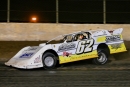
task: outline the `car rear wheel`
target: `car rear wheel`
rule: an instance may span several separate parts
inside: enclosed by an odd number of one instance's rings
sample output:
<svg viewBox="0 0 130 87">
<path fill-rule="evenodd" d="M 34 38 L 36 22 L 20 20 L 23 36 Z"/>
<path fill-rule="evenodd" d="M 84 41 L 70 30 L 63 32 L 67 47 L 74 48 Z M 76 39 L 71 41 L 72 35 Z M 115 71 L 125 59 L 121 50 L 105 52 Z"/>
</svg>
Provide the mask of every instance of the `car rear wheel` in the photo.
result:
<svg viewBox="0 0 130 87">
<path fill-rule="evenodd" d="M 108 59 L 108 55 L 106 51 L 104 50 L 98 50 L 98 57 L 93 59 L 93 63 L 99 65 L 103 65 L 107 63 Z"/>
<path fill-rule="evenodd" d="M 51 69 L 55 68 L 55 67 L 57 63 L 57 57 L 52 53 L 48 52 L 44 54 L 42 58 L 43 66 L 45 69 Z"/>
</svg>

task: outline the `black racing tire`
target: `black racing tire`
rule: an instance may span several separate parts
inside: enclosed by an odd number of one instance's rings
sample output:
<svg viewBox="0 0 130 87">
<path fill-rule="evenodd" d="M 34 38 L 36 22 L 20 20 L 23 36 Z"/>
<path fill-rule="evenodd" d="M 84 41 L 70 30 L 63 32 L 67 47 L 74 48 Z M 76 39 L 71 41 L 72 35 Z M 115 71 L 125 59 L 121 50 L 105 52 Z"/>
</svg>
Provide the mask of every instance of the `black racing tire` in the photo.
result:
<svg viewBox="0 0 130 87">
<path fill-rule="evenodd" d="M 106 50 L 101 49 L 99 50 L 98 51 L 98 57 L 93 59 L 94 60 L 92 60 L 94 64 L 101 65 L 103 65 L 107 63 L 109 54 L 105 51 Z"/>
<path fill-rule="evenodd" d="M 46 69 L 52 69 L 56 67 L 57 61 L 57 57 L 52 53 L 49 52 L 45 53 L 42 57 L 43 67 Z"/>
</svg>

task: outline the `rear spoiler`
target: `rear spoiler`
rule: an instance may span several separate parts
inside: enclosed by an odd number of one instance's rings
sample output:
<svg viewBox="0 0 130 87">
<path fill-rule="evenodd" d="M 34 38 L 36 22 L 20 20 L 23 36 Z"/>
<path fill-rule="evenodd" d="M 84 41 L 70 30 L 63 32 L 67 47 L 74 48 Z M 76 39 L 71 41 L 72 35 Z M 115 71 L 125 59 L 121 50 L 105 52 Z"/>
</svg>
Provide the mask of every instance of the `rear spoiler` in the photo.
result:
<svg viewBox="0 0 130 87">
<path fill-rule="evenodd" d="M 124 28 L 121 28 L 114 30 L 112 34 L 114 35 L 118 35 L 122 33 L 123 29 Z"/>
</svg>

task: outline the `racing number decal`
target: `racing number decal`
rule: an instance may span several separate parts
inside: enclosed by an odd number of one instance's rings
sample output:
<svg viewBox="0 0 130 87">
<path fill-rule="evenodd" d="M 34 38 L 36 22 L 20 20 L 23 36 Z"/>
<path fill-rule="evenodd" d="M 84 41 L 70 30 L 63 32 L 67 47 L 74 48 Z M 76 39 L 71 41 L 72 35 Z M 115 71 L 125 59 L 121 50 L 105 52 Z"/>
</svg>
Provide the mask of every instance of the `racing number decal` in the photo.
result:
<svg viewBox="0 0 130 87">
<path fill-rule="evenodd" d="M 87 40 L 86 44 L 87 46 L 85 48 L 84 52 L 91 52 L 93 49 L 94 40 L 92 39 L 88 40 Z"/>
<path fill-rule="evenodd" d="M 94 39 L 90 39 L 90 40 L 83 41 L 79 41 L 76 52 L 76 54 L 79 54 L 83 53 L 92 52 L 93 48 L 94 47 L 92 47 L 94 43 Z"/>
</svg>

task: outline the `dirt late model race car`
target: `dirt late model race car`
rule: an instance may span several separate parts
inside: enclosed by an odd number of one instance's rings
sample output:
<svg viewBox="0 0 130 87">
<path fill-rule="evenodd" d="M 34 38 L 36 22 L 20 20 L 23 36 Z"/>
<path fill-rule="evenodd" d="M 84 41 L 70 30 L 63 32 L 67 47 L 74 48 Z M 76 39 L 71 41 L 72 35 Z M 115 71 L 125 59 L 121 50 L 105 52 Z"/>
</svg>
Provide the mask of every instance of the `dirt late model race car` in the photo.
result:
<svg viewBox="0 0 130 87">
<path fill-rule="evenodd" d="M 112 31 L 104 30 L 98 30 L 82 31 L 71 33 L 72 34 L 61 35 L 45 43 L 39 44 L 39 46 L 29 46 L 25 47 L 19 51 L 16 55 L 7 62 L 6 61 L 5 65 L 14 67 L 18 68 L 27 69 L 38 68 L 43 67 L 46 69 L 51 69 L 55 67 L 56 67 L 57 64 L 61 64 L 71 62 L 88 59 L 92 59 L 93 63 L 102 65 L 106 63 L 108 60 L 109 53 L 110 54 L 117 53 L 126 51 L 126 48 L 121 34 L 123 30 L 124 29 L 120 28 Z M 55 40 L 56 42 L 59 38 L 60 41 L 58 43 L 54 43 Z M 53 43 L 53 44 L 51 43 L 52 41 Z"/>
</svg>

